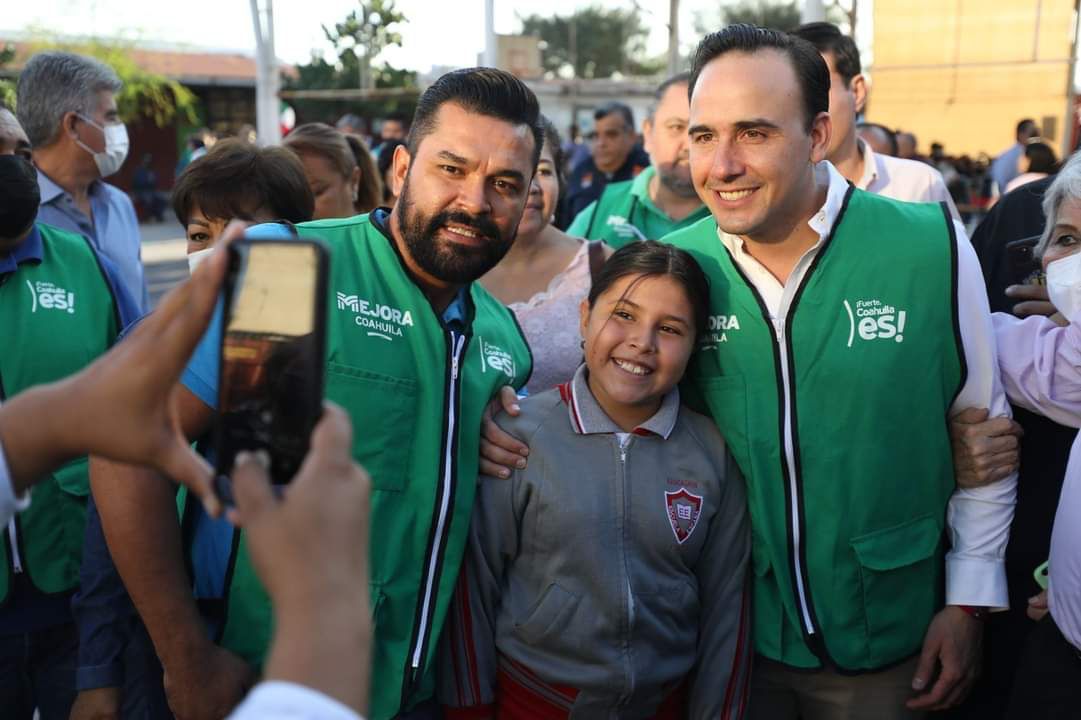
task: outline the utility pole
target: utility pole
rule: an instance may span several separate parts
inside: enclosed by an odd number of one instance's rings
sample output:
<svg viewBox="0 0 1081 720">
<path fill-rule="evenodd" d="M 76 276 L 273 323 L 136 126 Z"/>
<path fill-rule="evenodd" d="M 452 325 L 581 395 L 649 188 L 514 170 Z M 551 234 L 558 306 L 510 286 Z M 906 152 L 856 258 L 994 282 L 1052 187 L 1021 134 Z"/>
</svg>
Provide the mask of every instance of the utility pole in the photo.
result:
<svg viewBox="0 0 1081 720">
<path fill-rule="evenodd" d="M 279 69 L 275 53 L 273 15 L 273 0 L 262 0 L 263 8 L 259 7 L 260 0 L 250 0 L 254 32 L 256 43 L 256 120 L 257 141 L 261 146 L 278 144 L 281 139 L 279 104 L 278 94 L 280 87 Z"/>
<path fill-rule="evenodd" d="M 678 19 L 679 13 L 679 0 L 669 0 L 669 21 L 668 54 L 667 71 L 669 78 L 679 72 L 680 68 L 679 39 Z"/>
<path fill-rule="evenodd" d="M 489 67 L 496 67 L 498 62 L 497 51 L 497 39 L 494 27 L 494 0 L 485 0 L 485 47 L 483 59 L 483 65 Z"/>
<path fill-rule="evenodd" d="M 804 0 L 803 7 L 801 14 L 801 23 L 825 21 L 825 8 L 822 0 Z"/>
</svg>

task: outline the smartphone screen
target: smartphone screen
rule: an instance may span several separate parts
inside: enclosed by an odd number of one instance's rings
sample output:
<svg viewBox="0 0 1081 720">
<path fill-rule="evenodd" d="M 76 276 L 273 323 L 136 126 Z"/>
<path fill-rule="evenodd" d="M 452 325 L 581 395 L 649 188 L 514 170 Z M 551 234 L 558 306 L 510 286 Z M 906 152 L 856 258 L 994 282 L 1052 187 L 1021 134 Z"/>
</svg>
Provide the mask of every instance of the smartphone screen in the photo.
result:
<svg viewBox="0 0 1081 720">
<path fill-rule="evenodd" d="M 265 450 L 270 456 L 270 473 L 273 484 L 286 484 L 296 474 L 308 450 L 310 435 L 321 413 L 323 394 L 325 319 L 326 252 L 318 243 L 301 240 L 243 240 L 230 247 L 230 266 L 225 289 L 225 310 L 222 336 L 216 447 L 219 493 L 225 502 L 232 504 L 227 478 L 240 450 Z"/>
</svg>

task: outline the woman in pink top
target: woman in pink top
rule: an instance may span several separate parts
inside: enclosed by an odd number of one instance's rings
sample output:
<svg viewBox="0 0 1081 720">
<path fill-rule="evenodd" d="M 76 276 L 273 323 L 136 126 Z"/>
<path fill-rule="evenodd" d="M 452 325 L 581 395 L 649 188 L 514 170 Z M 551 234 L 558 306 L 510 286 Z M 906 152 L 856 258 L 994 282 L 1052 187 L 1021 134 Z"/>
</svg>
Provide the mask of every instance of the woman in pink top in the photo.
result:
<svg viewBox="0 0 1081 720">
<path fill-rule="evenodd" d="M 1037 250 L 1047 277 L 1050 299 L 1069 323 L 1063 326 L 1051 318 L 1036 315 L 1021 319 L 1001 312 L 993 315 L 1002 382 L 1011 402 L 1069 427 L 1081 427 L 1081 226 L 1081 153 L 1070 159 L 1044 194 L 1043 209 L 1048 221 Z M 1019 665 L 1007 718 L 1076 718 L 1081 707 L 1081 434 L 1072 445 L 1052 532 L 1049 564 L 1050 576 L 1046 598 L 1030 598 L 1030 617 L 1039 618 L 1049 606 L 1051 617 L 1043 617 L 1030 635 Z"/>
<path fill-rule="evenodd" d="M 551 224 L 559 200 L 564 190 L 563 161 L 560 138 L 552 123 L 544 117 L 545 140 L 515 242 L 500 263 L 481 278 L 481 285 L 515 313 L 532 350 L 534 362 L 533 373 L 526 388 L 531 395 L 549 389 L 569 380 L 582 360 L 581 341 L 578 319 L 580 304 L 591 288 L 591 264 L 599 266 L 612 250 L 598 243 L 591 251 L 591 243 L 569 236 Z"/>
</svg>

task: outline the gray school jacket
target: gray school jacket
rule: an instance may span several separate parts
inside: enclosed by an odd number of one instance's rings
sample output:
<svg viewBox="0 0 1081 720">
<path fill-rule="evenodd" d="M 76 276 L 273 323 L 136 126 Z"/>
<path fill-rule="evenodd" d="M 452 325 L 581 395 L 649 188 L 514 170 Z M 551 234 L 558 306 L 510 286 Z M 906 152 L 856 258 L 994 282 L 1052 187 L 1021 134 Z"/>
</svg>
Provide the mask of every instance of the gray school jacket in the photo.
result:
<svg viewBox="0 0 1081 720">
<path fill-rule="evenodd" d="M 500 426 L 530 446 L 529 466 L 506 479 L 480 478 L 465 559 L 441 648 L 439 694 L 449 718 L 466 717 L 501 697 L 528 695 L 527 701 L 571 718 L 650 718 L 681 693 L 689 719 L 742 717 L 750 670 L 749 613 L 746 577 L 749 543 L 744 481 L 712 420 L 680 406 L 678 389 L 668 395 L 656 415 L 623 439 L 589 392 L 583 365 L 570 383 L 523 400 L 519 418 L 499 417 Z"/>
</svg>

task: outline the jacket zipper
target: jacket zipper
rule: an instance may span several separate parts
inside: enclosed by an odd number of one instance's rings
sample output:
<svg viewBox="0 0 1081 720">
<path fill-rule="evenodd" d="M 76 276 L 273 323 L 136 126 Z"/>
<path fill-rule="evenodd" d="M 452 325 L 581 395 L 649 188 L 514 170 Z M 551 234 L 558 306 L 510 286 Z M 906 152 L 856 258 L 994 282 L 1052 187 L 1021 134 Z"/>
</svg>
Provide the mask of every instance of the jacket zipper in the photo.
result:
<svg viewBox="0 0 1081 720">
<path fill-rule="evenodd" d="M 627 641 L 624 645 L 629 649 L 630 641 L 630 636 L 633 630 L 635 619 L 635 604 L 632 589 L 630 584 L 626 556 L 627 552 L 624 544 L 623 551 L 624 579 L 624 588 L 627 610 Z M 628 491 L 626 477 L 626 462 L 628 446 L 633 439 L 629 436 L 621 440 L 617 437 L 620 453 L 620 465 L 622 493 L 624 508 L 624 522 L 626 522 L 626 508 Z M 628 659 L 626 664 L 627 670 L 627 691 L 624 697 L 625 701 L 633 697 L 636 683 L 633 663 Z"/>
<path fill-rule="evenodd" d="M 18 536 L 18 529 L 16 524 L 16 520 L 13 516 L 9 521 L 7 529 L 11 548 L 11 552 L 12 566 L 14 573 L 19 574 L 23 572 L 23 567 L 19 551 Z"/>
<path fill-rule="evenodd" d="M 794 566 L 797 592 L 803 625 L 809 635 L 815 635 L 816 629 L 812 618 L 808 596 L 804 581 L 804 569 L 801 561 L 802 529 L 799 522 L 799 503 L 798 484 L 796 472 L 794 435 L 792 414 L 793 404 L 786 326 L 786 320 L 782 318 L 774 323 L 782 380 L 784 413 L 783 424 L 784 429 L 783 440 L 787 481 L 789 486 L 790 502 L 789 512 L 793 541 L 792 561 Z"/>
<path fill-rule="evenodd" d="M 419 675 L 423 662 L 438 580 L 437 574 L 449 528 L 449 510 L 453 501 L 456 464 L 454 456 L 458 408 L 458 382 L 462 355 L 466 341 L 466 335 L 447 330 L 450 352 L 450 374 L 448 379 L 446 401 L 447 410 L 444 438 L 444 451 L 439 489 L 436 500 L 437 515 L 427 554 L 425 582 L 421 601 L 418 605 L 417 615 L 414 619 L 415 636 L 403 684 L 402 703 L 407 702 Z"/>
</svg>

